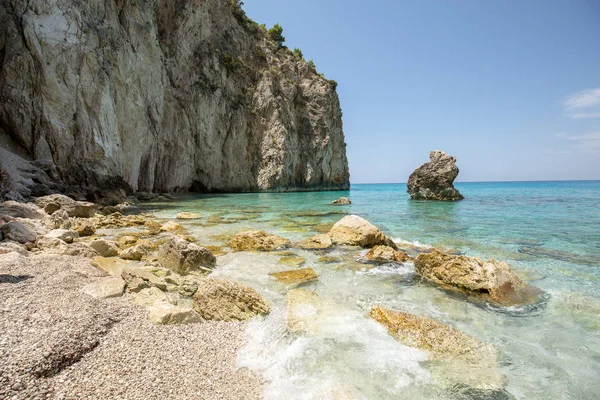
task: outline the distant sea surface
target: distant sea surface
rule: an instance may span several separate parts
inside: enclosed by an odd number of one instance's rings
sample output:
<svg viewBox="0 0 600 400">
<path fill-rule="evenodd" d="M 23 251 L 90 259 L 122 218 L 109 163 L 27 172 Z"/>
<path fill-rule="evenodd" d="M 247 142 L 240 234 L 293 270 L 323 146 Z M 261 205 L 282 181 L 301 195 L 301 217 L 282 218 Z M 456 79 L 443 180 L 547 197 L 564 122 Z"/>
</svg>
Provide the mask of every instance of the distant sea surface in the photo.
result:
<svg viewBox="0 0 600 400">
<path fill-rule="evenodd" d="M 158 216 L 173 218 L 180 211 L 198 212 L 203 218 L 187 225 L 200 244 L 222 246 L 228 236 L 245 229 L 262 229 L 297 241 L 325 231 L 346 214 L 360 214 L 400 244 L 433 246 L 487 259 L 494 258 L 507 262 L 524 279 L 549 293 L 548 303 L 535 310 L 496 310 L 473 304 L 413 279 L 414 271 L 411 263 L 362 269 L 353 264 L 329 265 L 319 261 L 320 254 L 293 248 L 294 253 L 307 259 L 304 266 L 315 268 L 320 279 L 308 288 L 337 304 L 333 316 L 323 319 L 323 332 L 307 337 L 291 337 L 285 334 L 285 289 L 271 279 L 267 273 L 290 268 L 279 262 L 280 256 L 263 253 L 230 253 L 220 257 L 215 275 L 243 281 L 261 292 L 273 304 L 273 312 L 266 319 L 253 321 L 248 328 L 249 343 L 240 353 L 239 364 L 262 374 L 267 381 L 265 398 L 313 399 L 330 392 L 371 399 L 416 398 L 597 399 L 600 392 L 600 205 L 600 181 L 566 181 L 562 182 L 522 182 L 456 183 L 466 200 L 451 203 L 410 200 L 404 184 L 354 184 L 348 192 L 325 192 L 185 195 L 172 202 L 151 204 L 147 208 Z M 503 390 L 492 395 L 484 391 L 463 391 L 460 386 L 442 383 L 427 365 L 427 354 L 400 344 L 389 337 L 383 328 L 366 316 L 373 304 L 435 318 L 497 347 Z M 328 203 L 341 196 L 350 197 L 352 205 L 334 206 Z M 470 370 L 482 382 L 489 378 Z M 329 255 L 348 257 L 340 250 Z"/>
</svg>

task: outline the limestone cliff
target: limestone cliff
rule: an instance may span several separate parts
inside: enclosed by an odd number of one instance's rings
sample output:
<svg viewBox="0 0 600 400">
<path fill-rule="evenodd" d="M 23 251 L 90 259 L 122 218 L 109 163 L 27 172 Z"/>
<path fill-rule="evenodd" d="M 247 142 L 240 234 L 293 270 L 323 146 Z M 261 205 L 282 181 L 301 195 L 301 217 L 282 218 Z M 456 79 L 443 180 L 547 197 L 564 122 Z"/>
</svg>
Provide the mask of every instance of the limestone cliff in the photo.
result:
<svg viewBox="0 0 600 400">
<path fill-rule="evenodd" d="M 0 7 L 0 147 L 36 164 L 52 177 L 67 184 L 94 187 L 125 187 L 135 191 L 233 191 L 345 189 L 350 185 L 340 107 L 335 84 L 316 72 L 313 66 L 267 37 L 264 30 L 246 16 L 233 0 L 3 0 Z"/>
</svg>

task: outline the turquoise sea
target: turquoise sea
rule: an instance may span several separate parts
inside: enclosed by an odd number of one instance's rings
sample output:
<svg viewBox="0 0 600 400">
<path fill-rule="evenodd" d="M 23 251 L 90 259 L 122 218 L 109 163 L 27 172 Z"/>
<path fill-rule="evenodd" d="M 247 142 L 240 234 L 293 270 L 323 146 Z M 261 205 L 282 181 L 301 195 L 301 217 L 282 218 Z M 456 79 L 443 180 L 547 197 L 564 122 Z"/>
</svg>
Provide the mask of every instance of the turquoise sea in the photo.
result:
<svg viewBox="0 0 600 400">
<path fill-rule="evenodd" d="M 360 253 L 337 249 L 327 255 L 342 257 L 339 264 L 324 264 L 318 260 L 323 254 L 292 248 L 293 252 L 306 259 L 305 267 L 315 268 L 320 280 L 307 286 L 328 302 L 330 311 L 314 317 L 321 328 L 309 335 L 289 335 L 285 329 L 285 287 L 272 279 L 267 273 L 291 268 L 280 263 L 281 254 L 243 252 L 220 255 L 215 275 L 242 281 L 254 287 L 273 304 L 273 312 L 266 318 L 253 320 L 248 327 L 248 344 L 240 351 L 238 364 L 264 376 L 266 399 L 315 399 L 319 398 L 386 399 L 408 398 L 415 399 L 600 399 L 600 181 L 573 181 L 569 182 L 507 182 L 455 184 L 467 199 L 454 203 L 410 201 L 405 184 L 354 184 L 348 192 L 324 192 L 184 195 L 171 202 L 149 204 L 146 211 L 170 219 L 182 210 L 202 214 L 199 220 L 183 222 L 201 245 L 225 246 L 228 236 L 245 229 L 261 229 L 298 241 L 324 231 L 346 214 L 357 214 L 372 222 L 408 251 L 430 246 L 474 256 L 499 259 L 510 264 L 520 277 L 549 293 L 547 302 L 532 308 L 496 309 L 467 302 L 413 278 L 412 263 L 392 264 L 371 268 L 360 264 Z M 425 352 L 400 344 L 366 314 L 373 304 L 435 318 L 498 348 L 499 363 L 490 370 L 460 370 L 436 366 Z M 332 206 L 330 201 L 347 195 L 353 203 L 348 206 Z"/>
</svg>

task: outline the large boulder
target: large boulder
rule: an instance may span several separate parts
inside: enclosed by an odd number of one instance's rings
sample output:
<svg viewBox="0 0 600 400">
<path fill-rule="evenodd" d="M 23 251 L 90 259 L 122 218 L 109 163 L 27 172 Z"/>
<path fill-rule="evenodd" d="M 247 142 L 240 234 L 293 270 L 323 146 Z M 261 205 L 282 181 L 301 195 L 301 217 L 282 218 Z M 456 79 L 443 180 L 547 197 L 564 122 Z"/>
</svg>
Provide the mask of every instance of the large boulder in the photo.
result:
<svg viewBox="0 0 600 400">
<path fill-rule="evenodd" d="M 87 218 L 94 217 L 97 207 L 94 203 L 77 201 L 67 196 L 59 194 L 53 194 L 46 196 L 40 197 L 35 200 L 35 204 L 45 210 L 48 214 L 52 214 L 58 210 L 61 209 L 66 211 L 70 217 L 74 217 Z"/>
<path fill-rule="evenodd" d="M 291 244 L 288 239 L 267 233 L 263 231 L 247 231 L 237 234 L 234 238 L 229 241 L 229 246 L 236 251 L 271 251 L 289 247 Z"/>
<path fill-rule="evenodd" d="M 270 311 L 270 307 L 264 298 L 253 289 L 243 284 L 236 282 L 223 279 L 207 278 L 199 282 L 197 291 L 194 296 L 194 308 L 205 320 L 220 320 L 224 321 L 241 320 L 246 320 L 251 318 L 256 315 L 267 315 Z"/>
<path fill-rule="evenodd" d="M 464 198 L 457 189 L 454 188 L 453 183 L 459 173 L 459 170 L 455 163 L 456 158 L 447 154 L 442 151 L 430 151 L 430 161 L 417 168 L 410 176 L 407 185 L 407 191 L 410 195 L 411 199 L 424 200 L 433 200 L 454 201 L 461 200 Z"/>
<path fill-rule="evenodd" d="M 13 221 L 0 225 L 0 231 L 2 235 L 5 240 L 11 240 L 15 242 L 23 244 L 37 241 L 36 240 L 36 232 L 32 228 L 21 222 L 16 221 Z"/>
<path fill-rule="evenodd" d="M 314 249 L 331 247 L 333 245 L 341 245 L 360 246 L 366 248 L 371 248 L 377 245 L 384 245 L 396 249 L 397 247 L 395 243 L 376 227 L 363 218 L 356 215 L 347 215 L 335 224 L 328 233 L 317 235 L 310 239 L 300 244 L 301 247 Z"/>
<path fill-rule="evenodd" d="M 366 253 L 366 258 L 371 261 L 378 263 L 389 263 L 393 262 L 400 263 L 408 261 L 409 259 L 408 255 L 404 252 L 400 250 L 396 250 L 389 246 L 382 245 L 378 245 L 373 247 L 370 251 Z"/>
<path fill-rule="evenodd" d="M 160 246 L 158 254 L 158 262 L 163 266 L 179 274 L 184 275 L 194 271 L 199 271 L 210 272 L 216 264 L 216 257 L 207 249 L 196 245 L 178 237 L 172 236 L 165 243 Z"/>
<path fill-rule="evenodd" d="M 427 280 L 445 289 L 462 292 L 475 299 L 479 299 L 504 306 L 522 305 L 534 303 L 540 300 L 544 292 L 537 288 L 525 283 L 518 278 L 506 263 L 500 262 L 493 259 L 486 261 L 479 258 L 448 254 L 435 249 L 431 253 L 419 255 L 415 260 L 415 272 Z"/>
</svg>

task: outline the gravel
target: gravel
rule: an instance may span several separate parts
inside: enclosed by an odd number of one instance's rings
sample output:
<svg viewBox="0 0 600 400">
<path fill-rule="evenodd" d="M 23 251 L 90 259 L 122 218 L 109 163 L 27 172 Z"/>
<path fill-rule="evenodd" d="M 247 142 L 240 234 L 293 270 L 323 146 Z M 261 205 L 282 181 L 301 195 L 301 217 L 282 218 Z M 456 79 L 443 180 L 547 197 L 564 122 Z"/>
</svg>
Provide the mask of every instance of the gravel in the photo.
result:
<svg viewBox="0 0 600 400">
<path fill-rule="evenodd" d="M 85 258 L 42 254 L 27 257 L 16 253 L 0 254 L 0 373 L 0 399 L 260 399 L 263 389 L 261 379 L 246 369 L 236 369 L 235 364 L 237 350 L 244 344 L 245 323 L 207 322 L 198 324 L 169 326 L 157 326 L 146 320 L 144 308 L 133 304 L 126 297 L 113 299 L 98 300 L 80 293 L 79 289 L 102 276 Z"/>
</svg>

